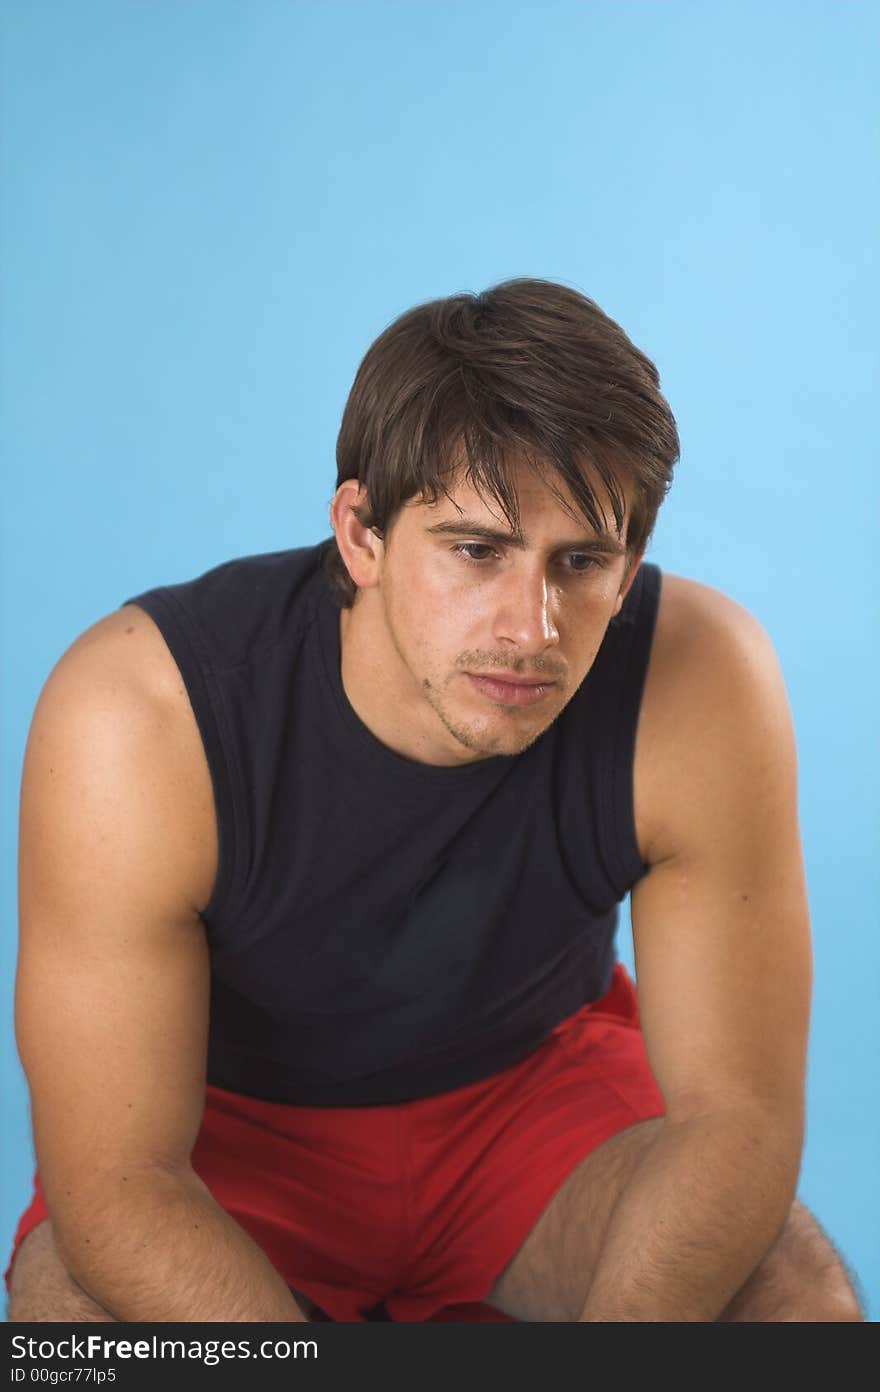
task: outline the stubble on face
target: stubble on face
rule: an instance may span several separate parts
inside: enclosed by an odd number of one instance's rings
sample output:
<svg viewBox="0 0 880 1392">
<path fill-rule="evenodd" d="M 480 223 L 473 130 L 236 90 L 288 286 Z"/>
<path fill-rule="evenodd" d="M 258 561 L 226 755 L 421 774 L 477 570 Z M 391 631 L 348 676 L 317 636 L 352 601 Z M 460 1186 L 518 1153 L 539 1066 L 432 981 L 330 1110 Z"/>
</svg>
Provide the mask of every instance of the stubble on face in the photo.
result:
<svg viewBox="0 0 880 1392">
<path fill-rule="evenodd" d="M 491 737 L 481 730 L 479 721 L 467 726 L 448 715 L 442 701 L 426 677 L 422 687 L 426 700 L 449 734 L 469 752 L 484 758 L 500 755 L 513 756 L 523 752 L 532 745 L 553 721 L 549 721 L 519 736 L 516 740 L 504 739 L 499 732 Z"/>
<path fill-rule="evenodd" d="M 523 728 L 525 711 L 516 712 L 521 728 L 512 726 L 506 735 L 499 731 L 490 734 L 479 720 L 466 723 L 450 714 L 444 700 L 442 687 L 435 686 L 427 676 L 422 679 L 422 689 L 425 699 L 446 729 L 466 750 L 479 756 L 514 755 L 523 752 L 533 744 L 557 718 L 573 693 L 568 691 L 567 668 L 559 660 L 512 658 L 482 650 L 466 650 L 458 655 L 454 663 L 455 671 L 444 686 L 469 670 L 482 672 L 499 669 L 524 677 L 544 678 L 555 685 L 553 710 L 542 719 L 532 714 L 533 728 Z"/>
</svg>

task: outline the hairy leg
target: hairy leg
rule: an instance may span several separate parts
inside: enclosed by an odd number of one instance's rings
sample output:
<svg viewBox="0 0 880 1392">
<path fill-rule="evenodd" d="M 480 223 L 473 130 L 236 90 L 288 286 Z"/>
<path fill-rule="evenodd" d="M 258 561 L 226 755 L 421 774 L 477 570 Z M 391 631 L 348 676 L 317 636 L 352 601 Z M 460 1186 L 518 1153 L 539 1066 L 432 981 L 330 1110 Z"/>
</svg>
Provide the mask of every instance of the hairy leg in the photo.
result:
<svg viewBox="0 0 880 1392">
<path fill-rule="evenodd" d="M 576 1322 L 582 1310 L 613 1209 L 644 1150 L 652 1144 L 663 1121 L 662 1117 L 637 1123 L 613 1136 L 589 1154 L 565 1180 L 485 1298 L 485 1302 L 520 1320 L 532 1322 Z"/>
<path fill-rule="evenodd" d="M 865 1319 L 854 1288 L 855 1278 L 850 1276 L 840 1256 L 809 1210 L 796 1199 L 785 1226 L 762 1262 L 719 1317 L 723 1322 L 861 1322 Z"/>
<path fill-rule="evenodd" d="M 115 1322 L 112 1316 L 92 1299 L 69 1275 L 57 1251 L 50 1220 L 44 1220 L 30 1231 L 19 1246 L 12 1266 L 7 1318 L 9 1322 Z"/>
<path fill-rule="evenodd" d="M 29 1232 L 20 1245 L 12 1264 L 7 1322 L 115 1322 L 115 1318 L 89 1296 L 72 1278 L 61 1260 L 52 1232 L 51 1220 L 44 1220 Z M 308 1319 L 316 1308 L 315 1304 L 298 1291 L 293 1290 L 293 1296 Z"/>
<path fill-rule="evenodd" d="M 635 1124 L 609 1139 L 584 1159 L 566 1179 L 487 1295 L 486 1302 L 521 1321 L 577 1322 L 583 1308 L 614 1205 L 645 1150 L 654 1142 L 662 1117 Z M 719 1317 L 720 1321 L 859 1321 L 864 1318 L 841 1261 L 809 1212 L 796 1200 L 784 1228 L 760 1265 Z"/>
</svg>

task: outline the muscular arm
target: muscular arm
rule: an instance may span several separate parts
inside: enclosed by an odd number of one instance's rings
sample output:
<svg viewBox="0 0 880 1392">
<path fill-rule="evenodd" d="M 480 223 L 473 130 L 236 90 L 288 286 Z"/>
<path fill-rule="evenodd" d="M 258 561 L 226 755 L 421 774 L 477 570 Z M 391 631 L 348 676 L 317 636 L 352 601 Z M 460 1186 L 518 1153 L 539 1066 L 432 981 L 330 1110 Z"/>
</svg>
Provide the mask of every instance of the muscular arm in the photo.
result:
<svg viewBox="0 0 880 1392">
<path fill-rule="evenodd" d="M 769 642 L 748 614 L 712 592 L 669 577 L 640 725 L 636 761 L 636 814 L 651 870 L 632 893 L 633 934 L 641 1017 L 647 1052 L 666 1105 L 666 1119 L 615 1207 L 582 1320 L 715 1320 L 766 1253 L 784 1223 L 795 1192 L 803 1137 L 803 1098 L 811 971 L 808 919 L 797 824 L 794 746 L 783 685 Z"/>
<path fill-rule="evenodd" d="M 211 785 L 195 723 L 174 664 L 150 619 L 129 607 L 90 629 L 62 658 L 42 692 L 29 736 L 22 786 L 20 853 L 20 952 L 16 991 L 16 1034 L 30 1089 L 37 1160 L 58 1248 L 74 1280 L 116 1319 L 136 1321 L 295 1321 L 303 1318 L 285 1283 L 247 1234 L 220 1208 L 189 1165 L 204 1103 L 209 971 L 205 935 L 197 912 L 209 898 L 216 857 Z"/>
</svg>

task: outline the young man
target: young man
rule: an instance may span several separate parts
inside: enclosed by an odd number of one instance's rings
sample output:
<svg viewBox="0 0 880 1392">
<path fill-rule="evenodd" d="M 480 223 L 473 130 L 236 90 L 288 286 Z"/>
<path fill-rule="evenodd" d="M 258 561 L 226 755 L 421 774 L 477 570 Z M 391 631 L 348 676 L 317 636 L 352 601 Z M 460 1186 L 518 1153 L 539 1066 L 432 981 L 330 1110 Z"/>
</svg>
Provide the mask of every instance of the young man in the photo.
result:
<svg viewBox="0 0 880 1392">
<path fill-rule="evenodd" d="M 21 838 L 22 922 L 16 1029 L 31 1092 L 39 1182 L 10 1272 L 12 1320 L 228 1320 L 513 1318 L 526 1321 L 860 1320 L 841 1262 L 795 1195 L 802 1143 L 811 958 L 796 814 L 795 755 L 782 682 L 766 636 L 749 616 L 719 593 L 641 563 L 679 448 L 654 366 L 590 300 L 553 283 L 523 280 L 415 308 L 380 335 L 359 369 L 341 426 L 330 544 L 232 562 L 195 581 L 141 595 L 88 630 L 59 661 L 37 704 L 24 767 Z M 630 889 L 639 993 L 613 954 L 618 903 Z"/>
</svg>

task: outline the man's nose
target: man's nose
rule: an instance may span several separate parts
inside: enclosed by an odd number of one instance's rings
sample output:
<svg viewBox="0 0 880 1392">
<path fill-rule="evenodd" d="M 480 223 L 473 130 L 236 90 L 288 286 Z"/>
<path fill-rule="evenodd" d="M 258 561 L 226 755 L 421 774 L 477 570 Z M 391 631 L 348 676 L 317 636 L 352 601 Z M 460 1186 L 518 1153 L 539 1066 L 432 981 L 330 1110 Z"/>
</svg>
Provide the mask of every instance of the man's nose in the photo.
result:
<svg viewBox="0 0 880 1392">
<path fill-rule="evenodd" d="M 495 619 L 494 636 L 497 641 L 515 645 L 522 655 L 537 655 L 558 642 L 559 636 L 554 615 L 555 593 L 543 568 L 524 568 L 518 571 L 515 567 L 504 579 Z"/>
</svg>

